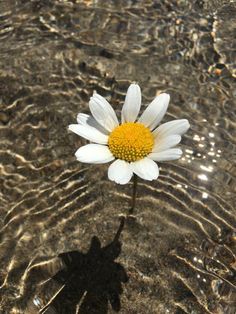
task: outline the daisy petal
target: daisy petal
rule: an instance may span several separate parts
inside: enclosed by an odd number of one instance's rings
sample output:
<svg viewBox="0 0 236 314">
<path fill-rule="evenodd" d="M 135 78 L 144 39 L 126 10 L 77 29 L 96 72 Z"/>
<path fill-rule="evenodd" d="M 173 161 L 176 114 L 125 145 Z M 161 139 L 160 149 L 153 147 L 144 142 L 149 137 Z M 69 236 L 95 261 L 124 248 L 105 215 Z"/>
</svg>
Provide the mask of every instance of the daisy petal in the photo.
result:
<svg viewBox="0 0 236 314">
<path fill-rule="evenodd" d="M 70 126 L 69 124 L 69 130 L 70 130 L 80 136 L 92 142 L 93 142 L 101 144 L 107 144 L 108 140 L 108 136 L 102 133 L 98 130 L 95 128 L 88 125 L 75 124 L 71 124 Z"/>
<path fill-rule="evenodd" d="M 156 152 L 160 152 L 168 149 L 177 145 L 181 140 L 181 136 L 179 135 L 171 135 L 158 139 L 160 140 L 156 140 L 152 151 L 153 153 Z"/>
<path fill-rule="evenodd" d="M 156 138 L 156 136 L 167 136 L 176 134 L 181 135 L 183 134 L 189 129 L 190 125 L 187 119 L 178 119 L 180 120 L 176 120 L 170 121 L 161 125 L 155 130 L 154 129 L 153 134 Z"/>
<path fill-rule="evenodd" d="M 125 184 L 129 182 L 133 174 L 131 164 L 123 160 L 118 159 L 115 161 L 109 166 L 108 171 L 108 178 L 112 181 L 114 181 L 119 184 Z"/>
<path fill-rule="evenodd" d="M 179 159 L 182 155 L 182 150 L 178 148 L 174 148 L 170 149 L 155 153 L 156 152 L 148 154 L 148 158 L 150 158 L 155 161 L 166 161 L 175 160 Z"/>
<path fill-rule="evenodd" d="M 147 127 L 149 127 L 152 131 L 162 119 L 166 112 L 169 103 L 170 97 L 167 93 L 163 93 L 158 96 L 150 103 L 141 116 L 138 121 L 138 122 L 142 123 Z"/>
<path fill-rule="evenodd" d="M 107 130 L 111 132 L 115 127 L 119 125 L 117 117 L 115 112 L 106 99 L 99 95 L 100 94 L 95 93 L 90 99 L 89 105 L 91 113 L 98 123 L 104 127 Z"/>
<path fill-rule="evenodd" d="M 111 161 L 115 158 L 114 157 L 107 146 L 103 145 L 95 144 L 88 144 L 86 145 L 81 147 L 76 151 L 75 155 L 78 161 L 85 163 L 101 164 L 106 163 Z"/>
<path fill-rule="evenodd" d="M 77 115 L 77 123 L 80 124 L 85 125 L 87 124 L 87 120 L 88 120 L 90 116 L 88 114 L 80 113 Z"/>
<path fill-rule="evenodd" d="M 122 119 L 122 123 L 129 122 L 134 122 L 136 119 L 140 110 L 141 104 L 141 92 L 140 88 L 138 84 L 131 84 L 128 89 L 127 92 L 124 104 L 122 110 L 121 115 Z"/>
<path fill-rule="evenodd" d="M 143 179 L 151 181 L 158 178 L 159 172 L 158 166 L 153 160 L 146 157 L 146 158 L 140 160 L 135 162 L 131 163 L 133 171 L 136 174 Z"/>
<path fill-rule="evenodd" d="M 104 128 L 91 116 L 87 114 L 81 113 L 80 112 L 77 116 L 77 120 L 78 124 L 85 125 L 87 125 L 93 127 L 106 135 L 110 133 Z"/>
</svg>

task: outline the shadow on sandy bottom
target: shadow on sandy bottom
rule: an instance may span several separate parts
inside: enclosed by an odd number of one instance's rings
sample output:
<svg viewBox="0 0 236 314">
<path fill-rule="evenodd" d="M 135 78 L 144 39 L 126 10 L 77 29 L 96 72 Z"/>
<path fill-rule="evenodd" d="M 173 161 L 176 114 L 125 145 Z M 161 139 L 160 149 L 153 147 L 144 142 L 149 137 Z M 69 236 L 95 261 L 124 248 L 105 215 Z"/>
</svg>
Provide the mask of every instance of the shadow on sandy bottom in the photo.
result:
<svg viewBox="0 0 236 314">
<path fill-rule="evenodd" d="M 119 228 L 112 242 L 105 247 L 101 247 L 101 241 L 95 236 L 92 238 L 89 250 L 86 254 L 77 251 L 73 251 L 59 254 L 59 258 L 63 261 L 65 267 L 54 275 L 51 280 L 55 281 L 62 286 L 52 297 L 46 305 L 41 309 L 39 313 L 48 314 L 56 313 L 60 314 L 89 313 L 95 313 L 104 314 L 108 312 L 108 303 L 110 302 L 113 310 L 118 312 L 121 307 L 120 296 L 122 292 L 122 283 L 128 282 L 128 277 L 123 266 L 114 260 L 121 254 L 121 244 L 119 238 L 124 226 L 125 219 L 122 217 Z"/>
</svg>

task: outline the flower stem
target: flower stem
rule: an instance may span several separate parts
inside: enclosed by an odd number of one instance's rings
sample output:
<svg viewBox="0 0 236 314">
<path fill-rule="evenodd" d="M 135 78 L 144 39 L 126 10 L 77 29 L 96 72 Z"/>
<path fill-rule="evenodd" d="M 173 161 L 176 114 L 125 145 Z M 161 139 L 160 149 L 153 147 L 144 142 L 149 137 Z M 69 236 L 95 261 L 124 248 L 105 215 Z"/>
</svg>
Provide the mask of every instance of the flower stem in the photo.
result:
<svg viewBox="0 0 236 314">
<path fill-rule="evenodd" d="M 133 212 L 135 208 L 136 198 L 137 192 L 137 188 L 138 178 L 136 174 L 134 174 L 133 179 L 133 191 L 132 195 L 131 206 L 129 210 L 129 214 L 133 214 Z"/>
</svg>

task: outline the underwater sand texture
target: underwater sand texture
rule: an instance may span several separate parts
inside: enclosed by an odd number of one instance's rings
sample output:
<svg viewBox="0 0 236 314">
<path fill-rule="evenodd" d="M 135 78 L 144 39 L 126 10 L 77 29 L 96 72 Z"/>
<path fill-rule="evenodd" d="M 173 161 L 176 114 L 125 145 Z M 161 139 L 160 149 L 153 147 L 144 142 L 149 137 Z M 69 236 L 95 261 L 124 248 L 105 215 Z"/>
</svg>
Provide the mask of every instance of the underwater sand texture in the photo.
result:
<svg viewBox="0 0 236 314">
<path fill-rule="evenodd" d="M 0 2 L 0 174 L 0 314 L 63 314 L 83 313 L 94 314 L 112 313 L 133 314 L 236 314 L 236 221 L 235 201 L 236 109 L 235 58 L 236 2 L 216 0 L 200 1 L 183 0 L 137 1 L 113 0 L 106 1 L 6 0 Z M 80 112 L 88 113 L 88 101 L 94 90 L 108 99 L 119 116 L 128 86 L 133 81 L 138 82 L 142 89 L 143 103 L 148 104 L 159 92 L 168 92 L 172 98 L 164 122 L 174 119 L 188 119 L 191 125 L 181 144 L 184 154 L 180 161 L 160 163 L 160 178 L 152 182 L 140 180 L 135 217 L 127 219 L 122 230 L 120 216 L 128 212 L 132 183 L 121 187 L 107 179 L 107 165 L 88 165 L 77 162 L 73 153 L 86 141 L 67 130 L 68 125 L 76 122 L 76 115 Z"/>
</svg>

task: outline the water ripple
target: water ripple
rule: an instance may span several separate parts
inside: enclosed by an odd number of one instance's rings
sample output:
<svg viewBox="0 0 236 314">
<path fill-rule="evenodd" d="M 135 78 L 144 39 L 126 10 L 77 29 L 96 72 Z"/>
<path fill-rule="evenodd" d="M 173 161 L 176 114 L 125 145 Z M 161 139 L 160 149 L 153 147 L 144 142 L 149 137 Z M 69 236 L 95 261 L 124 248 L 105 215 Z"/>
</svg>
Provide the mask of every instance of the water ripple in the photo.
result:
<svg viewBox="0 0 236 314">
<path fill-rule="evenodd" d="M 183 138 L 183 155 L 180 161 L 160 164 L 160 177 L 153 183 L 139 181 L 135 218 L 129 218 L 122 234 L 123 247 L 119 260 L 128 273 L 129 281 L 125 286 L 121 299 L 121 313 L 200 313 L 235 314 L 236 227 L 235 208 L 235 117 L 234 46 L 233 35 L 236 25 L 234 16 L 235 4 L 224 0 L 194 1 L 91 1 L 10 1 L 0 2 L 0 69 L 0 159 L 1 208 L 0 219 L 0 291 L 1 295 L 0 304 L 3 313 L 38 313 L 60 291 L 61 286 L 49 279 L 65 266 L 58 256 L 61 252 L 76 251 L 87 252 L 91 239 L 95 234 L 105 246 L 114 236 L 120 214 L 127 214 L 132 185 L 118 186 L 107 180 L 107 166 L 79 164 L 73 154 L 85 141 L 68 131 L 68 124 L 73 123 L 78 112 L 88 113 L 88 101 L 94 90 L 106 97 L 112 104 L 119 116 L 129 82 L 138 81 L 142 87 L 144 108 L 156 94 L 167 91 L 171 96 L 170 108 L 163 122 L 178 118 L 188 118 L 192 127 Z M 51 312 L 60 313 L 50 308 Z"/>
</svg>

